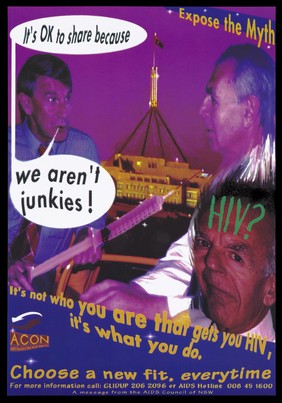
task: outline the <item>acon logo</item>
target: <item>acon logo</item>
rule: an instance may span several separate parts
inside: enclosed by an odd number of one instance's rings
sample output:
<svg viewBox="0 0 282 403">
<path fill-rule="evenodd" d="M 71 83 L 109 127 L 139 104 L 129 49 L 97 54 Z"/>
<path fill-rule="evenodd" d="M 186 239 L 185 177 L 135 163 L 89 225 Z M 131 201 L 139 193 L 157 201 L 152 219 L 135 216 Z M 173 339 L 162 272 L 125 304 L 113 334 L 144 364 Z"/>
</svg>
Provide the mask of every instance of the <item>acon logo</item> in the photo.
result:
<svg viewBox="0 0 282 403">
<path fill-rule="evenodd" d="M 11 320 L 12 321 L 10 335 L 10 351 L 18 351 L 29 350 L 39 348 L 49 347 L 49 335 L 43 335 L 26 332 L 40 323 L 43 317 L 41 313 L 37 312 L 27 312 L 23 313 L 16 317 L 12 317 Z"/>
</svg>

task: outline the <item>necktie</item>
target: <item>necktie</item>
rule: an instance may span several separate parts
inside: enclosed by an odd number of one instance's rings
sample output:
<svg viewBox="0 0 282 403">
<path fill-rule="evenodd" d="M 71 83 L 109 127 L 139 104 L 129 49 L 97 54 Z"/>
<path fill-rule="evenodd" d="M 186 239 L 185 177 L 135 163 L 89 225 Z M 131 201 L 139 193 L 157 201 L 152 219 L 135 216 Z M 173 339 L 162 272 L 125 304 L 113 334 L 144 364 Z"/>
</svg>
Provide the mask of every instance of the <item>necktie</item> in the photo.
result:
<svg viewBox="0 0 282 403">
<path fill-rule="evenodd" d="M 47 146 L 41 144 L 38 149 L 38 151 L 41 157 L 43 155 L 47 148 Z"/>
<path fill-rule="evenodd" d="M 13 259 L 17 260 L 25 258 L 28 262 L 33 262 L 36 250 L 38 244 L 40 229 L 42 228 L 38 225 L 24 218 L 20 227 L 20 229 L 17 235 L 13 241 L 10 247 L 10 254 Z M 42 145 L 40 145 L 38 149 L 40 156 L 44 153 L 47 147 Z"/>
<path fill-rule="evenodd" d="M 24 258 L 29 262 L 33 262 L 39 238 L 40 227 L 37 225 L 24 218 L 19 232 L 13 241 L 10 247 L 10 254 L 13 259 L 18 260 Z"/>
</svg>

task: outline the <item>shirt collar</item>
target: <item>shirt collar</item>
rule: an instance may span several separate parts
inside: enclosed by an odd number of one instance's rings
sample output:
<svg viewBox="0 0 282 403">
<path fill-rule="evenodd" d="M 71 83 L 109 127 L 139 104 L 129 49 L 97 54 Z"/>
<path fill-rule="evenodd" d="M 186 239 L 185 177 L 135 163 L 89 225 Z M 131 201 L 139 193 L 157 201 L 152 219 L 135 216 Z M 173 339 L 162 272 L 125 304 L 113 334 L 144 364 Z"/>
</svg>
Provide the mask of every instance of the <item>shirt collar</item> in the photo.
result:
<svg viewBox="0 0 282 403">
<path fill-rule="evenodd" d="M 264 318 L 260 323 L 250 330 L 241 334 L 244 336 L 247 336 L 251 334 L 254 334 L 259 335 L 263 338 L 266 337 L 268 341 L 276 342 L 275 341 L 275 331 L 273 327 L 273 325 L 272 316 L 270 311 L 269 310 L 267 314 Z"/>
<path fill-rule="evenodd" d="M 26 118 L 23 124 L 24 128 L 25 136 L 28 147 L 32 155 L 35 157 L 38 155 L 38 149 L 41 143 L 31 131 L 29 128 L 27 118 Z"/>
<path fill-rule="evenodd" d="M 275 331 L 273 325 L 272 317 L 270 309 L 267 314 L 261 322 L 253 328 L 241 334 L 243 336 L 247 337 L 253 334 L 261 336 L 262 338 L 266 337 L 267 341 L 275 342 Z M 191 322 L 192 327 L 199 325 L 205 327 L 209 327 L 213 326 L 216 330 L 217 328 L 216 324 L 208 318 L 207 318 L 201 310 L 195 309 L 190 309 L 189 311 Z"/>
<path fill-rule="evenodd" d="M 26 118 L 23 124 L 24 128 L 25 136 L 27 143 L 29 149 L 33 157 L 38 157 L 39 155 L 38 150 L 40 145 L 42 144 L 32 132 L 29 127 L 27 118 Z M 56 146 L 56 142 L 55 141 L 50 152 L 50 154 L 52 154 Z"/>
</svg>

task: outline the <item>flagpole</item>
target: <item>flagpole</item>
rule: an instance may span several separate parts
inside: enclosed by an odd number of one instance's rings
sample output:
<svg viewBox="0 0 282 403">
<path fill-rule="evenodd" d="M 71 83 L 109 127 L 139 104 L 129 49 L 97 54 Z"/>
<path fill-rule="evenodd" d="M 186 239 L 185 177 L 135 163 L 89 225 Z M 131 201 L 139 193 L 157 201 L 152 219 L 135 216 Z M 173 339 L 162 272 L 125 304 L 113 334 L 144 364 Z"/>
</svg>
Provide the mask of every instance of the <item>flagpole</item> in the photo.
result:
<svg viewBox="0 0 282 403">
<path fill-rule="evenodd" d="M 154 33 L 154 41 L 153 56 L 153 67 L 155 67 L 155 60 L 156 46 L 156 42 L 155 37 L 156 39 L 156 33 Z"/>
</svg>

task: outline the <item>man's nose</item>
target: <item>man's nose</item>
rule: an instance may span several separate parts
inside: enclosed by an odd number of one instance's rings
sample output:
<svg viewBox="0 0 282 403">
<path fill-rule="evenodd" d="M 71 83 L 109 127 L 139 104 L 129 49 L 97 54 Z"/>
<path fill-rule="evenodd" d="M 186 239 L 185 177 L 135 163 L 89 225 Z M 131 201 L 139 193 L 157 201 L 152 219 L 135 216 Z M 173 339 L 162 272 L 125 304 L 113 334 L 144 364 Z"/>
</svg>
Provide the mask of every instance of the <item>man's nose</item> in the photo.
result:
<svg viewBox="0 0 282 403">
<path fill-rule="evenodd" d="M 70 102 L 61 101 L 58 106 L 58 113 L 59 113 L 61 117 L 68 117 L 70 113 L 71 107 L 69 103 Z"/>
<path fill-rule="evenodd" d="M 213 246 L 209 249 L 205 259 L 206 263 L 206 266 L 212 270 L 221 271 L 223 271 L 222 258 L 221 252 Z"/>
<path fill-rule="evenodd" d="M 207 117 L 209 114 L 209 99 L 207 95 L 204 99 L 200 108 L 199 111 L 200 116 L 203 118 Z"/>
</svg>

